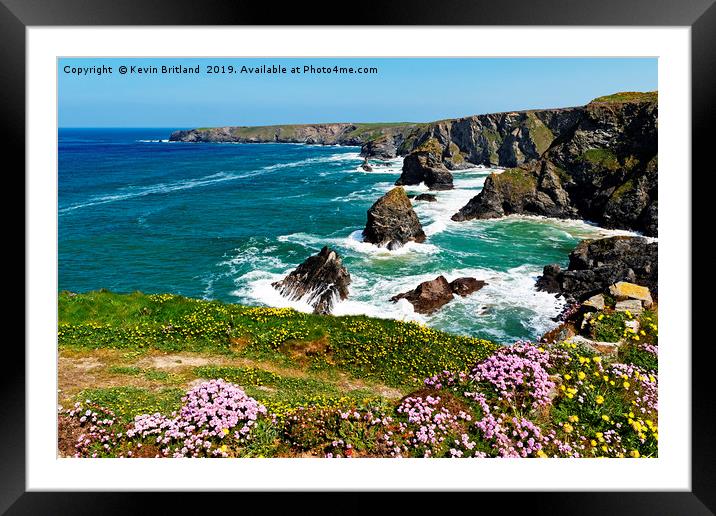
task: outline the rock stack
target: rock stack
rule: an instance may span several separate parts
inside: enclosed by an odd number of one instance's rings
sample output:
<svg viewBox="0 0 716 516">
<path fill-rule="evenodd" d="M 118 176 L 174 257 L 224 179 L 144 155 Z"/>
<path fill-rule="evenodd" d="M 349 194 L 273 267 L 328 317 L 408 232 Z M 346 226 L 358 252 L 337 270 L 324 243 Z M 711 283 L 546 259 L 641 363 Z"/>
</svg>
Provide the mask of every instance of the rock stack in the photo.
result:
<svg viewBox="0 0 716 516">
<path fill-rule="evenodd" d="M 319 253 L 307 259 L 282 280 L 272 284 L 282 295 L 292 300 L 304 300 L 313 307 L 315 314 L 330 314 L 336 300 L 342 300 L 348 298 L 348 286 L 351 282 L 350 275 L 344 266 L 340 257 L 336 252 L 324 246 Z"/>
<path fill-rule="evenodd" d="M 363 233 L 363 241 L 382 246 L 386 246 L 391 250 L 397 249 L 410 241 L 421 243 L 425 241 L 426 236 L 411 203 L 402 187 L 398 187 L 391 190 L 375 202 L 367 212 L 367 223 Z"/>
</svg>

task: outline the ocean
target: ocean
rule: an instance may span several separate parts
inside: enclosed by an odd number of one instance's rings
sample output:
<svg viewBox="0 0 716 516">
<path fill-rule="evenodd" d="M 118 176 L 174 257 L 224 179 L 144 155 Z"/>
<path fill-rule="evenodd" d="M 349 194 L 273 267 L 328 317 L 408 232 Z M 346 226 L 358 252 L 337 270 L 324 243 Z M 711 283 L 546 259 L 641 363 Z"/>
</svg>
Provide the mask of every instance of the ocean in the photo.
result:
<svg viewBox="0 0 716 516">
<path fill-rule="evenodd" d="M 534 282 L 546 263 L 567 264 L 569 253 L 580 240 L 627 233 L 605 230 L 581 221 L 563 221 L 533 217 L 510 217 L 496 220 L 452 222 L 449 217 L 480 191 L 487 175 L 498 170 L 479 167 L 454 173 L 455 190 L 434 192 L 439 202 L 413 202 L 428 238 L 424 244 L 411 244 L 392 252 L 360 241 L 368 207 L 391 187 L 400 174 L 402 159 L 374 165 L 372 173 L 360 170 L 359 148 L 293 144 L 220 144 L 167 142 L 172 129 L 60 129 L 58 168 L 59 289 L 81 292 L 103 288 L 118 292 L 172 293 L 227 302 L 310 310 L 307 305 L 282 298 L 270 285 L 327 244 L 339 252 L 352 278 L 349 299 L 335 305 L 334 315 L 360 314 L 421 322 L 433 328 L 510 343 L 520 339 L 535 339 L 552 327 L 563 303 L 552 295 L 535 291 Z M 408 301 L 390 302 L 390 298 L 442 274 L 449 280 L 470 275 L 489 284 L 467 298 L 458 297 L 430 317 L 414 313 Z M 422 185 L 405 189 L 416 194 L 428 190 Z"/>
</svg>

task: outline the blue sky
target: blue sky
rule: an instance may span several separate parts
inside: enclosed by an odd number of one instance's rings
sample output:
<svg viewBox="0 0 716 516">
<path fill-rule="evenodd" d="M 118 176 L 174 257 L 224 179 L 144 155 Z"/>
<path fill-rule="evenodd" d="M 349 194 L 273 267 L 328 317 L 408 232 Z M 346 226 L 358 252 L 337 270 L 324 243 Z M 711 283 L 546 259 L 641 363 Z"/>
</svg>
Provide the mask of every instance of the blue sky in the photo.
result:
<svg viewBox="0 0 716 516">
<path fill-rule="evenodd" d="M 279 58 L 245 59 L 239 58 L 183 59 L 68 58 L 58 60 L 59 127 L 154 127 L 185 128 L 211 126 L 336 122 L 423 121 L 502 111 L 583 105 L 595 97 L 620 91 L 649 91 L 657 89 L 657 58 L 360 58 L 283 59 Z M 378 67 L 379 73 L 364 75 L 304 75 L 206 74 L 203 69 L 209 64 L 239 67 L 276 64 L 288 67 L 308 65 L 319 66 Z M 162 66 L 203 66 L 201 75 L 145 75 L 117 73 L 119 65 Z M 65 67 L 89 67 L 103 65 L 112 66 L 113 74 L 77 76 L 63 71 Z"/>
</svg>

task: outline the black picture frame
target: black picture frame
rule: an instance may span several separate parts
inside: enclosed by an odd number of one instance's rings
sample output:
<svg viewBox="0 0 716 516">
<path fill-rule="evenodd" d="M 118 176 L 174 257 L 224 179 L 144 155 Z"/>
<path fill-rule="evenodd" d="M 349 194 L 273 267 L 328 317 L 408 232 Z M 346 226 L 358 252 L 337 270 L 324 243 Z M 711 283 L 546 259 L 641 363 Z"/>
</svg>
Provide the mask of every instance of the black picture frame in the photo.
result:
<svg viewBox="0 0 716 516">
<path fill-rule="evenodd" d="M 263 3 L 217 0 L 200 3 L 183 0 L 155 0 L 151 2 L 105 0 L 0 0 L 0 75 L 2 82 L 0 105 L 4 125 L 13 129 L 3 133 L 7 161 L 12 154 L 16 166 L 5 173 L 18 176 L 25 163 L 25 31 L 28 26 L 145 25 L 278 25 L 301 23 L 311 25 L 343 25 L 348 18 L 352 25 L 466 25 L 663 26 L 691 27 L 692 77 L 692 170 L 712 170 L 706 159 L 714 140 L 716 73 L 716 0 L 512 0 L 509 4 L 492 1 L 445 0 L 437 4 L 423 0 L 364 3 L 346 7 L 354 12 L 337 16 L 337 4 L 299 3 L 274 6 Z M 506 503 L 504 493 L 479 493 L 481 507 L 505 507 L 507 502 L 511 513 L 521 510 L 554 514 L 716 514 L 716 447 L 711 422 L 715 407 L 708 354 L 711 342 L 682 343 L 692 354 L 692 490 L 688 492 L 657 492 L 511 493 Z M 207 494 L 189 498 L 186 494 L 25 492 L 25 392 L 23 351 L 17 346 L 16 366 L 3 368 L 1 377 L 3 405 L 0 437 L 0 514 L 107 514 L 141 512 L 149 498 L 159 497 L 163 512 L 188 509 L 197 502 L 206 508 Z M 692 189 L 693 206 L 709 205 L 699 200 L 709 192 Z M 211 505 L 221 506 L 229 495 L 211 495 Z M 359 502 L 357 493 L 346 494 L 340 504 Z M 686 161 L 682 171 L 671 171 L 682 180 L 690 172 Z M 699 263 L 692 259 L 692 271 Z M 32 273 L 23 265 L 25 276 Z"/>
</svg>

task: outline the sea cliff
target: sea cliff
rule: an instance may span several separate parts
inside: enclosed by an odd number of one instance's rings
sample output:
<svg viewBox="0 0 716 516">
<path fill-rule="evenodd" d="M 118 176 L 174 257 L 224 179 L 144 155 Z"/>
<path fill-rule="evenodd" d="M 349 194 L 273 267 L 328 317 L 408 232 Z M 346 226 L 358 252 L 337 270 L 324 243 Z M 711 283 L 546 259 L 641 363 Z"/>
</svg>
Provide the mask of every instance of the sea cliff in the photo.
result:
<svg viewBox="0 0 716 516">
<path fill-rule="evenodd" d="M 446 169 L 457 170 L 478 165 L 509 168 L 508 173 L 489 176 L 482 191 L 454 215 L 453 220 L 462 221 L 477 218 L 494 218 L 512 214 L 541 215 L 562 218 L 584 218 L 606 227 L 636 230 L 650 236 L 658 235 L 658 175 L 657 138 L 658 92 L 624 92 L 594 99 L 585 106 L 476 115 L 427 123 L 348 123 L 243 127 L 204 128 L 173 132 L 170 141 L 260 143 L 271 142 L 361 146 L 361 154 L 367 158 L 384 159 L 405 156 L 407 165 L 419 163 L 418 172 L 442 170 L 441 176 L 449 176 Z M 437 183 L 446 189 L 452 181 L 444 180 Z M 412 184 L 406 180 L 397 184 Z"/>
</svg>

